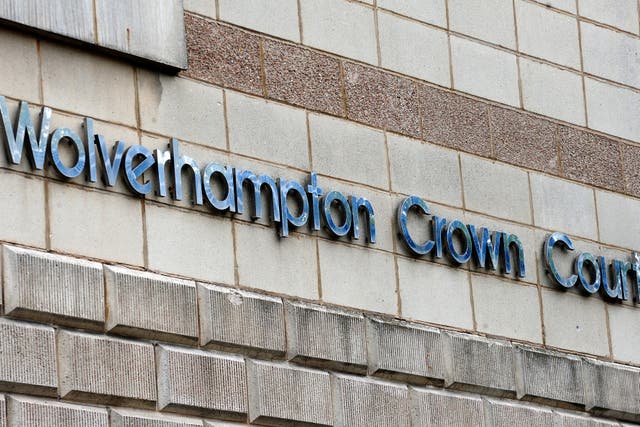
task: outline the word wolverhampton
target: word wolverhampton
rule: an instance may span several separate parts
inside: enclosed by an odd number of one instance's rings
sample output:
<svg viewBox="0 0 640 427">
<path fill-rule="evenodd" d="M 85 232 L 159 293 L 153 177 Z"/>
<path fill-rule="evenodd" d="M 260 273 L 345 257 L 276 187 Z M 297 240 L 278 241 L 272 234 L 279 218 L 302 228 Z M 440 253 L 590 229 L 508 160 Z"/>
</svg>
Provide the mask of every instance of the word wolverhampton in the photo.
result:
<svg viewBox="0 0 640 427">
<path fill-rule="evenodd" d="M 365 224 L 366 240 L 373 245 L 376 241 L 376 224 L 373 204 L 365 197 L 347 196 L 335 190 L 326 193 L 318 186 L 317 175 L 312 172 L 306 187 L 296 181 L 255 174 L 249 170 L 213 163 L 201 168 L 195 160 L 180 153 L 180 143 L 172 137 L 168 150 L 151 150 L 141 145 L 128 145 L 118 139 L 110 151 L 103 135 L 95 134 L 93 119 L 84 118 L 84 139 L 71 129 L 61 127 L 51 131 L 51 108 L 42 107 L 38 134 L 26 102 L 21 102 L 16 117 L 11 119 L 6 99 L 0 95 L 0 111 L 6 156 L 9 164 L 21 165 L 25 150 L 33 169 L 41 170 L 51 165 L 65 179 L 74 179 L 84 175 L 89 182 L 97 182 L 99 171 L 105 186 L 114 186 L 120 175 L 133 193 L 143 197 L 153 191 L 160 197 L 171 197 L 175 200 L 183 200 L 183 181 L 186 177 L 193 202 L 197 205 L 207 204 L 216 211 L 243 214 L 246 201 L 251 204 L 250 215 L 254 220 L 263 217 L 263 204 L 270 207 L 269 215 L 282 237 L 288 237 L 290 228 L 308 226 L 315 230 L 323 228 L 334 237 L 348 236 L 353 239 L 361 239 L 361 224 Z M 410 195 L 402 201 L 397 210 L 397 227 L 401 240 L 415 256 L 441 258 L 446 254 L 457 266 L 473 261 L 479 268 L 500 269 L 505 274 L 514 273 L 522 278 L 526 276 L 524 247 L 516 235 L 500 231 L 489 231 L 485 226 L 478 229 L 473 225 L 432 215 L 424 199 Z M 548 274 L 555 283 L 565 289 L 578 285 L 588 295 L 599 292 L 609 300 L 637 300 L 640 293 L 640 258 L 635 252 L 631 262 L 615 260 L 609 265 L 605 259 L 585 252 L 575 258 L 572 272 L 560 273 L 558 266 L 569 264 L 565 258 L 575 247 L 567 235 L 555 232 L 549 235 L 544 245 L 543 256 Z M 416 241 L 412 224 L 423 221 L 426 216 L 430 222 L 425 228 L 430 230 L 430 237 Z"/>
</svg>

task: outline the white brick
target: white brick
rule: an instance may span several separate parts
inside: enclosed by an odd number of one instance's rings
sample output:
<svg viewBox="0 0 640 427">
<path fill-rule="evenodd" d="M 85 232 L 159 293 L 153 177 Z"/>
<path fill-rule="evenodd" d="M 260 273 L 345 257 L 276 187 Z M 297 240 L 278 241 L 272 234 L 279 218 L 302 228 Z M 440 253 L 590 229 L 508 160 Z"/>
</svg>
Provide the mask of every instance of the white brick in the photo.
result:
<svg viewBox="0 0 640 427">
<path fill-rule="evenodd" d="M 453 85 L 455 89 L 514 106 L 519 106 L 518 72 L 515 55 L 458 37 L 451 36 L 453 79 Z"/>
<path fill-rule="evenodd" d="M 448 87 L 450 83 L 448 41 L 446 32 L 384 12 L 378 12 L 378 28 L 380 40 L 381 62 L 382 67 Z"/>
<path fill-rule="evenodd" d="M 69 110 L 82 114 L 129 125 L 135 125 L 135 97 L 133 73 L 132 67 L 122 62 L 105 57 L 91 54 L 58 44 L 41 42 L 42 63 L 43 95 L 45 104 L 65 110 Z"/>
<path fill-rule="evenodd" d="M 347 2 L 343 0 L 300 0 L 303 35 L 303 42 L 309 46 L 325 50 L 347 57 L 373 64 L 377 64 L 377 52 L 373 9 L 354 2 Z"/>
<path fill-rule="evenodd" d="M 398 258 L 398 267 L 399 285 L 401 297 L 402 315 L 412 319 L 468 329 L 473 329 L 472 312 L 468 271 L 440 266 L 424 261 L 416 261 Z"/>
<path fill-rule="evenodd" d="M 578 26 L 576 18 L 555 12 L 541 5 L 538 5 L 520 0 L 516 0 L 516 7 L 519 50 L 530 55 L 541 58 L 576 69 L 580 69 L 580 56 L 578 36 Z"/>
<path fill-rule="evenodd" d="M 353 246 L 332 243 L 325 241 L 318 241 L 322 290 L 322 298 L 326 302 L 390 314 L 397 314 L 397 304 L 396 285 L 393 256 L 387 253 L 377 251 L 361 249 Z"/>
<path fill-rule="evenodd" d="M 310 237 L 291 233 L 286 239 L 279 238 L 275 227 L 262 227 L 236 223 L 237 258 L 239 283 L 244 286 L 305 298 L 314 299 L 318 298 L 317 267 L 315 243 Z"/>
<path fill-rule="evenodd" d="M 511 283 L 490 277 L 478 275 L 471 275 L 471 281 L 473 289 L 475 314 L 478 330 L 490 334 L 540 343 L 542 342 L 541 315 L 537 288 L 533 286 Z"/>
<path fill-rule="evenodd" d="M 129 427 L 133 426 L 156 427 L 180 427 L 203 426 L 202 420 L 188 417 L 181 417 L 163 414 L 156 412 L 124 408 L 110 408 L 111 427 Z"/>
<path fill-rule="evenodd" d="M 215 18 L 216 16 L 215 4 L 216 0 L 184 0 L 184 10 L 202 15 L 211 18 Z"/>
<path fill-rule="evenodd" d="M 540 0 L 537 2 L 546 6 L 550 6 L 555 8 L 569 12 L 574 13 L 576 12 L 576 0 Z"/>
<path fill-rule="evenodd" d="M 51 238 L 51 247 L 57 250 L 124 263 L 140 265 L 143 263 L 142 248 L 142 217 L 140 201 L 133 198 L 101 192 L 85 190 L 66 185 L 49 183 L 48 187 L 49 195 Z"/>
<path fill-rule="evenodd" d="M 323 115 L 309 114 L 310 135 L 312 148 L 313 166 L 318 173 L 324 174 L 334 177 L 363 183 L 382 188 L 388 188 L 386 147 L 383 134 L 378 131 L 343 120 Z M 371 171 L 377 171 L 373 175 Z"/>
<path fill-rule="evenodd" d="M 520 58 L 520 64 L 522 87 L 523 105 L 525 109 L 558 119 L 584 126 L 585 122 L 584 101 L 581 76 L 577 74 L 551 66 L 524 58 Z"/>
<path fill-rule="evenodd" d="M 35 38 L 29 37 L 17 32 L 4 29 L 0 30 L 0 42 L 3 47 L 0 53 L 0 62 L 4 64 L 11 64 L 11 67 L 3 67 L 0 71 L 0 94 L 13 97 L 32 102 L 38 102 L 40 98 L 39 89 L 40 83 L 38 57 Z"/>
<path fill-rule="evenodd" d="M 640 87 L 640 63 L 637 59 L 640 55 L 640 39 L 588 23 L 581 23 L 582 46 L 584 59 L 584 71 L 588 73 L 633 86 Z M 619 6 L 610 8 L 616 10 Z M 636 20 L 639 15 L 635 14 Z"/>
<path fill-rule="evenodd" d="M 298 20 L 298 6 L 296 0 L 280 0 L 276 2 L 267 2 L 260 0 L 218 0 L 220 19 L 229 22 L 278 37 L 298 42 L 300 38 Z"/>
<path fill-rule="evenodd" d="M 639 30 L 638 15 L 638 5 L 636 0 L 579 0 L 579 10 L 581 16 L 597 21 L 637 34 Z"/>
<path fill-rule="evenodd" d="M 32 427 L 48 425 L 49 426 L 69 426 L 71 427 L 82 426 L 109 427 L 109 416 L 106 408 L 80 405 L 74 405 L 51 400 L 46 400 L 23 396 L 9 396 L 7 399 L 8 427 Z"/>
<path fill-rule="evenodd" d="M 614 360 L 620 361 L 626 363 L 640 363 L 640 355 L 637 350 L 640 346 L 640 336 L 637 332 L 640 327 L 640 309 L 613 305 L 608 305 L 608 312 L 613 354 Z"/>
<path fill-rule="evenodd" d="M 281 163 L 303 169 L 309 169 L 309 160 L 306 119 L 304 110 L 294 108 L 271 102 L 266 102 L 262 99 L 245 96 L 235 92 L 227 91 L 226 96 L 227 104 L 227 117 L 230 149 L 234 152 L 274 162 Z"/>
<path fill-rule="evenodd" d="M 596 296 L 587 297 L 580 295 L 555 291 L 543 290 L 542 295 L 546 344 L 553 347 L 599 355 L 609 355 L 605 309 L 603 301 Z"/>
<path fill-rule="evenodd" d="M 408 16 L 414 19 L 422 21 L 442 27 L 447 27 L 446 8 L 445 0 L 378 0 L 377 7 L 390 10 L 400 14 Z"/>
<path fill-rule="evenodd" d="M 222 91 L 217 88 L 197 82 L 163 74 L 138 69 L 139 107 L 141 127 L 147 130 L 217 148 L 226 148 L 226 143 Z"/>
<path fill-rule="evenodd" d="M 231 223 L 230 219 L 147 204 L 145 211 L 147 226 L 147 238 L 149 265 L 151 269 L 177 274 L 213 282 L 218 282 L 230 284 L 234 282 L 233 262 L 233 242 L 231 230 Z"/>
<path fill-rule="evenodd" d="M 598 130 L 620 137 L 636 141 L 640 141 L 640 122 L 636 120 L 638 111 L 640 111 L 640 94 L 631 90 L 615 86 L 588 78 L 585 78 L 585 89 L 589 127 Z"/>
<path fill-rule="evenodd" d="M 561 231 L 597 240 L 597 229 L 594 197 L 593 190 L 587 187 L 547 176 L 532 173 L 530 175 L 534 220 L 535 225 L 556 231 Z"/>
<path fill-rule="evenodd" d="M 0 187 L 12 190 L 0 192 L 0 204 L 3 208 L 0 217 L 0 239 L 40 247 L 45 247 L 45 192 L 43 180 L 23 176 L 0 170 Z"/>
<path fill-rule="evenodd" d="M 462 206 L 462 189 L 457 152 L 434 145 L 424 143 L 420 141 L 388 134 L 388 138 L 391 174 L 391 187 L 393 191 L 411 195 L 419 195 L 425 199 L 460 207 Z"/>
<path fill-rule="evenodd" d="M 515 48 L 515 36 L 514 21 L 512 1 L 506 0 L 487 0 L 480 2 L 470 2 L 463 0 L 449 0 L 449 13 L 450 29 L 457 32 L 510 48 Z"/>
<path fill-rule="evenodd" d="M 600 239 L 602 242 L 624 247 L 631 249 L 637 249 L 638 245 L 637 237 L 640 232 L 640 223 L 637 222 L 640 215 L 640 202 L 636 199 L 613 193 L 596 190 L 596 197 L 600 235 Z"/>
</svg>

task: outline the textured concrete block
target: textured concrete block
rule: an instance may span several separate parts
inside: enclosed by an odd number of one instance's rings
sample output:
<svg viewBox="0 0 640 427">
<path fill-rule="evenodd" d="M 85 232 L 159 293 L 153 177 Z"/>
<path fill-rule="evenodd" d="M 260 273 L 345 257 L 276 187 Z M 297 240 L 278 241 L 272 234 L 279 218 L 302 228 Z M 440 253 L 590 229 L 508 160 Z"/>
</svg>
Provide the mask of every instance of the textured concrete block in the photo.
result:
<svg viewBox="0 0 640 427">
<path fill-rule="evenodd" d="M 4 395 L 0 395 L 0 427 L 7 427 L 7 422 L 6 403 L 5 397 Z"/>
<path fill-rule="evenodd" d="M 0 60 L 4 63 L 12 63 L 11 69 L 6 68 L 0 71 L 0 91 L 3 95 L 10 96 L 31 102 L 39 102 L 39 96 L 38 59 L 37 54 L 36 39 L 22 34 L 18 32 L 2 29 L 0 32 L 0 40 L 3 46 L 2 52 L 0 52 Z"/>
<path fill-rule="evenodd" d="M 13 190 L 0 193 L 0 202 L 3 207 L 3 213 L 0 217 L 0 239 L 25 244 L 41 247 L 45 248 L 45 195 L 44 182 L 38 179 L 30 178 L 4 171 L 0 171 L 0 185 L 4 188 L 9 188 Z M 4 137 L 0 137 L 0 141 L 4 141 Z"/>
<path fill-rule="evenodd" d="M 292 302 L 285 302 L 285 313 L 287 336 L 287 358 L 293 361 L 312 365 L 327 366 L 339 366 L 335 369 L 343 369 L 359 372 L 364 372 L 367 364 L 366 353 L 366 331 L 365 320 L 363 316 L 319 306 Z"/>
<path fill-rule="evenodd" d="M 412 425 L 414 427 L 434 427 L 475 426 L 479 427 L 483 426 L 483 404 L 481 399 L 477 396 L 466 394 L 449 392 L 444 390 L 410 388 L 410 394 Z"/>
<path fill-rule="evenodd" d="M 606 414 L 612 416 L 626 418 L 635 414 L 635 420 L 639 420 L 640 408 L 640 369 L 622 365 L 602 362 L 591 359 L 585 359 L 583 363 L 583 376 L 585 383 L 585 406 L 587 410 Z"/>
<path fill-rule="evenodd" d="M 554 427 L 609 427 L 620 426 L 621 424 L 615 421 L 611 421 L 603 419 L 588 417 L 581 414 L 570 413 L 566 412 L 554 411 Z"/>
<path fill-rule="evenodd" d="M 463 0 L 450 0 L 448 5 L 449 9 L 449 23 L 451 30 L 482 39 L 509 48 L 515 48 L 515 34 L 513 10 L 512 2 L 505 0 L 494 0 L 470 3 Z"/>
<path fill-rule="evenodd" d="M 638 4 L 632 0 L 580 0 L 580 16 L 584 17 L 610 25 L 638 35 Z"/>
<path fill-rule="evenodd" d="M 631 112 L 640 110 L 640 94 L 629 89 L 605 83 L 589 78 L 585 78 L 585 92 L 587 107 L 589 127 L 610 134 L 635 141 L 640 141 L 640 123 L 633 120 L 634 114 Z"/>
<path fill-rule="evenodd" d="M 442 27 L 447 27 L 446 9 L 445 0 L 378 0 L 377 7 L 387 9 L 414 19 L 429 23 Z"/>
<path fill-rule="evenodd" d="M 195 282 L 170 278 L 150 273 L 112 266 L 105 266 L 105 272 L 108 313 L 106 327 L 110 332 L 145 338 L 161 339 L 170 341 L 195 342 L 198 338 L 198 312 Z"/>
<path fill-rule="evenodd" d="M 638 351 L 640 347 L 640 335 L 634 332 L 640 329 L 640 309 L 636 308 L 610 305 L 607 309 L 609 320 L 612 349 L 614 359 L 622 362 L 640 364 L 640 355 Z"/>
<path fill-rule="evenodd" d="M 201 345 L 212 347 L 238 349 L 261 355 L 283 355 L 285 350 L 285 326 L 283 306 L 281 299 L 243 291 L 211 285 L 199 284 L 198 288 L 201 335 Z"/>
<path fill-rule="evenodd" d="M 296 0 L 286 0 L 275 3 L 269 3 L 261 1 L 251 0 L 218 0 L 219 16 L 221 20 L 233 23 L 262 33 L 266 33 L 277 37 L 287 39 L 296 42 L 300 42 L 300 35 L 298 19 L 298 4 Z"/>
<path fill-rule="evenodd" d="M 443 380 L 445 373 L 445 358 L 443 338 L 439 330 L 405 322 L 387 322 L 370 317 L 367 321 L 367 345 L 368 373 L 373 375 L 400 379 L 415 383 L 425 383 L 430 380 Z"/>
<path fill-rule="evenodd" d="M 55 333 L 53 328 L 26 323 L 12 321 L 5 319 L 0 319 L 0 368 L 0 385 L 4 390 L 47 395 L 55 395 L 58 383 L 56 360 Z"/>
<path fill-rule="evenodd" d="M 131 409 L 119 408 L 111 408 L 110 413 L 111 423 L 111 427 L 184 427 L 203 426 L 203 421 L 199 419 L 187 417 L 181 417 L 154 412 Z"/>
<path fill-rule="evenodd" d="M 187 412 L 217 417 L 244 418 L 243 414 L 247 414 L 246 381 L 245 363 L 242 358 L 225 354 L 165 346 L 158 346 L 157 350 L 158 372 L 158 405 L 159 410 Z"/>
<path fill-rule="evenodd" d="M 582 360 L 573 356 L 541 350 L 523 346 L 515 347 L 517 397 L 531 400 L 546 399 L 579 404 L 584 404 L 584 384 L 582 376 Z"/>
<path fill-rule="evenodd" d="M 135 401 L 140 405 L 149 405 L 156 400 L 156 378 L 153 346 L 151 344 L 115 339 L 99 335 L 92 335 L 67 331 L 58 331 L 58 360 L 60 383 L 59 393 L 62 397 L 70 399 L 90 399 L 98 401 L 118 403 L 131 400 Z"/>
<path fill-rule="evenodd" d="M 93 329 L 101 329 L 105 314 L 104 283 L 102 265 L 94 262 L 14 247 L 4 246 L 3 251 L 3 269 L 5 313 L 10 316 L 48 322 L 72 325 Z"/>
<path fill-rule="evenodd" d="M 331 394 L 330 375 L 326 372 L 303 369 L 286 365 L 248 360 L 247 365 L 249 412 L 249 422 L 268 425 L 281 425 L 285 423 L 307 423 L 315 425 L 333 425 L 333 412 Z"/>
<path fill-rule="evenodd" d="M 84 426 L 109 427 L 109 415 L 105 408 L 69 404 L 51 400 L 46 400 L 23 396 L 8 396 L 7 401 L 8 427 L 29 427 L 52 426 L 60 426 L 79 427 Z"/>
<path fill-rule="evenodd" d="M 331 376 L 333 396 L 334 425 L 338 427 L 353 427 L 386 426 L 409 427 L 411 422 L 408 400 L 408 391 L 406 386 L 371 380 L 364 378 L 335 374 Z"/>
<path fill-rule="evenodd" d="M 501 401 L 489 399 L 484 401 L 485 422 L 489 425 L 494 427 L 529 426 L 533 425 L 541 427 L 554 427 L 553 420 L 553 413 L 550 409 L 534 406 L 528 406 L 507 401 Z"/>
<path fill-rule="evenodd" d="M 445 385 L 457 389 L 480 391 L 484 393 L 492 393 L 501 395 L 512 394 L 516 391 L 514 371 L 514 359 L 512 346 L 507 342 L 470 335 L 451 333 L 446 333 L 446 341 L 448 355 Z"/>
<path fill-rule="evenodd" d="M 637 247 L 637 240 L 635 237 L 640 231 L 640 225 L 636 219 L 640 213 L 640 202 L 633 198 L 613 193 L 598 190 L 596 193 L 596 201 L 598 213 L 598 220 L 601 242 L 632 249 Z"/>
</svg>

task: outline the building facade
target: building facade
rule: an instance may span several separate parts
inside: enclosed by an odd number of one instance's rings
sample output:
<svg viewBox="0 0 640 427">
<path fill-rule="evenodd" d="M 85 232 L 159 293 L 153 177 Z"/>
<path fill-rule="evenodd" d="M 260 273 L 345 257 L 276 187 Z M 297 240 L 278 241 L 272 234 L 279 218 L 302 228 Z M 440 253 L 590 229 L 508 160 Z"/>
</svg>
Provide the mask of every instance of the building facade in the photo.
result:
<svg viewBox="0 0 640 427">
<path fill-rule="evenodd" d="M 0 241 L 2 248 L 2 291 L 0 325 L 0 426 L 206 426 L 273 425 L 405 426 L 622 426 L 640 422 L 640 137 L 640 7 L 637 0 L 277 0 L 68 0 L 0 0 Z"/>
</svg>

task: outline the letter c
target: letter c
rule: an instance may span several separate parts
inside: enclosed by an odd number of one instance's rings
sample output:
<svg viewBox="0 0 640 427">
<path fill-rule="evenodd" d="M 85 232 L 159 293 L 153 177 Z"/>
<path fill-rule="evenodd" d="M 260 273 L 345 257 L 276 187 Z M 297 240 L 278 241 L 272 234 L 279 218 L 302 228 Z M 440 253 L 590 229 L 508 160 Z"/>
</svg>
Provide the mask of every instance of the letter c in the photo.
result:
<svg viewBox="0 0 640 427">
<path fill-rule="evenodd" d="M 424 214 L 429 215 L 430 212 L 424 200 L 416 196 L 410 196 L 404 199 L 397 212 L 397 223 L 399 227 L 401 235 L 405 243 L 411 251 L 418 255 L 423 255 L 429 253 L 433 248 L 435 244 L 434 241 L 430 240 L 422 244 L 416 243 L 410 235 L 407 226 L 407 217 L 409 210 L 415 206 Z"/>
<path fill-rule="evenodd" d="M 572 275 L 568 278 L 563 278 L 558 272 L 553 259 L 553 247 L 558 243 L 562 243 L 568 250 L 573 251 L 574 247 L 569 237 L 563 233 L 555 232 L 550 234 L 544 244 L 544 256 L 547 270 L 552 276 L 556 283 L 565 288 L 570 288 L 574 286 L 578 278 L 575 274 Z"/>
</svg>

